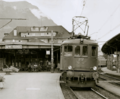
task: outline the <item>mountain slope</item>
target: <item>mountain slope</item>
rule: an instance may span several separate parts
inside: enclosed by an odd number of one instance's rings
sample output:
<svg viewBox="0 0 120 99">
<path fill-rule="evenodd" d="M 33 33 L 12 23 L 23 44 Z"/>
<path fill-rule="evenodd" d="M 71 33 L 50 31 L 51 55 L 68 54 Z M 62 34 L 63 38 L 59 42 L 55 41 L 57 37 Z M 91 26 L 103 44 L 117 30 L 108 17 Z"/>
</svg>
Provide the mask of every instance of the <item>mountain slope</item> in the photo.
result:
<svg viewBox="0 0 120 99">
<path fill-rule="evenodd" d="M 14 28 L 17 26 L 49 26 L 56 25 L 52 20 L 45 15 L 35 6 L 31 4 L 26 1 L 12 2 L 10 2 L 0 1 L 0 18 L 24 18 L 27 20 L 14 20 L 7 25 L 3 28 L 0 29 L 0 38 L 2 38 L 4 33 L 7 32 L 9 33 Z M 11 20 L 0 20 L 0 27 L 1 27 L 5 24 Z"/>
</svg>

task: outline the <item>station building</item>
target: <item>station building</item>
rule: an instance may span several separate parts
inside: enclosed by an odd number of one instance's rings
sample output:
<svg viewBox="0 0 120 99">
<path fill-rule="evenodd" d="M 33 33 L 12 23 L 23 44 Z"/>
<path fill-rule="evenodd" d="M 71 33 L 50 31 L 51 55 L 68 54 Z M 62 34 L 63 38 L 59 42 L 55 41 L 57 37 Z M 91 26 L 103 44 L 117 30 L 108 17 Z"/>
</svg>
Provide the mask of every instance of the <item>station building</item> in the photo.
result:
<svg viewBox="0 0 120 99">
<path fill-rule="evenodd" d="M 22 71 L 26 71 L 29 64 L 34 65 L 32 66 L 37 65 L 42 64 L 40 65 L 45 65 L 45 61 L 51 61 L 51 45 L 53 45 L 53 55 L 55 67 L 60 61 L 60 47 L 63 41 L 69 38 L 72 34 L 67 31 L 64 27 L 60 26 L 41 26 L 43 27 L 35 26 L 19 26 L 15 28 L 9 33 L 4 33 L 4 37 L 3 38 L 1 43 L 0 41 L 0 69 L 2 69 L 2 68 L 5 64 L 9 66 L 11 65 L 16 67 L 20 69 Z"/>
</svg>

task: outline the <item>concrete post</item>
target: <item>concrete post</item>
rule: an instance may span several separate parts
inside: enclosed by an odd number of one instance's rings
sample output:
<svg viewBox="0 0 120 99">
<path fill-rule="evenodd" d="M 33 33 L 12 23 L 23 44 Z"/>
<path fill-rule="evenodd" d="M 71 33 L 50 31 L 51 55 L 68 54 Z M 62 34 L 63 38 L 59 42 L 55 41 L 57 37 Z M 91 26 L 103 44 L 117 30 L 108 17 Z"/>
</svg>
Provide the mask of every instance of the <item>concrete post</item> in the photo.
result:
<svg viewBox="0 0 120 99">
<path fill-rule="evenodd" d="M 118 52 L 117 57 L 117 73 L 120 73 L 120 54 Z"/>
<path fill-rule="evenodd" d="M 55 72 L 54 71 L 53 68 L 54 70 L 53 61 L 54 63 L 53 54 L 53 29 L 51 32 L 51 73 Z"/>
</svg>

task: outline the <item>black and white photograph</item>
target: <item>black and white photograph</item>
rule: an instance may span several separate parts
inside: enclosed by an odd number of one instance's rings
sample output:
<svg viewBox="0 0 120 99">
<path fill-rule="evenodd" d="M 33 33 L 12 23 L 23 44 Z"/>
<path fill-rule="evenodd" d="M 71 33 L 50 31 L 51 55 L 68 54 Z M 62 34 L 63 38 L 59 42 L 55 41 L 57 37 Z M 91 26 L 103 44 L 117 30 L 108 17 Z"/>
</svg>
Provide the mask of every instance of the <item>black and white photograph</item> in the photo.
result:
<svg viewBox="0 0 120 99">
<path fill-rule="evenodd" d="M 0 0 L 0 99 L 120 99 L 120 34 L 120 0 Z"/>
</svg>

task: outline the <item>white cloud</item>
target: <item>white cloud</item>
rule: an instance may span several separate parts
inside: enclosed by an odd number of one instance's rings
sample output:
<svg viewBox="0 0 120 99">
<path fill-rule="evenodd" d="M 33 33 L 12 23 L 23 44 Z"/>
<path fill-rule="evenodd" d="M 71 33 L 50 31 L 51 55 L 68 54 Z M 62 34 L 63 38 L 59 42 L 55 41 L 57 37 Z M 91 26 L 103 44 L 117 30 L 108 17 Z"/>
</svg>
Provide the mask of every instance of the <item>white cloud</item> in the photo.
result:
<svg viewBox="0 0 120 99">
<path fill-rule="evenodd" d="M 16 10 L 18 8 L 15 6 L 12 7 Z"/>
<path fill-rule="evenodd" d="M 76 16 L 75 15 L 76 13 L 76 15 L 80 15 L 80 11 L 78 10 L 81 9 L 81 6 L 79 6 L 79 2 L 81 5 L 81 0 L 73 0 L 75 1 L 71 0 L 51 0 L 51 2 L 48 0 L 33 0 L 36 2 L 34 2 L 32 0 L 28 2 L 31 2 L 31 4 L 35 5 L 43 12 L 48 16 L 56 23 L 59 25 L 63 25 L 68 31 L 71 31 L 72 29 L 72 17 Z M 76 6 L 77 8 L 74 7 Z M 78 12 L 79 14 L 77 14 Z"/>
<path fill-rule="evenodd" d="M 41 16 L 47 17 L 46 16 L 46 15 L 42 13 L 39 9 L 30 9 L 33 14 L 34 14 L 39 20 Z"/>
</svg>

